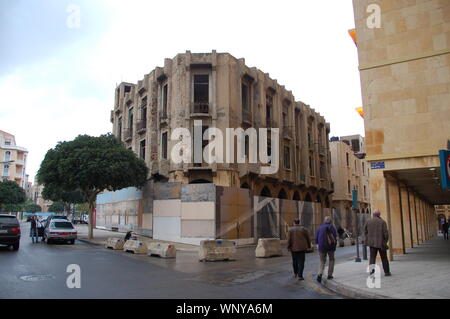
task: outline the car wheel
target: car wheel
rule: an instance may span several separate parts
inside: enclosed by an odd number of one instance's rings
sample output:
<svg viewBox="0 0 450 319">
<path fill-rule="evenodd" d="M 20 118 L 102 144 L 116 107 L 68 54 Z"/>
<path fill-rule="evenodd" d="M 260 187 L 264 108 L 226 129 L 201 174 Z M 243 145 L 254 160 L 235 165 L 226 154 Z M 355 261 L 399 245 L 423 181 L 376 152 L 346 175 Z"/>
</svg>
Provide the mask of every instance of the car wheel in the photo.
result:
<svg viewBox="0 0 450 319">
<path fill-rule="evenodd" d="M 46 238 L 46 241 L 48 245 L 51 244 L 51 240 L 48 238 Z"/>
<path fill-rule="evenodd" d="M 17 243 L 12 245 L 13 250 L 15 251 L 19 250 L 20 243 L 19 242 Z"/>
<path fill-rule="evenodd" d="M 69 241 L 69 244 L 73 245 L 75 242 L 75 240 L 73 239 Z"/>
</svg>

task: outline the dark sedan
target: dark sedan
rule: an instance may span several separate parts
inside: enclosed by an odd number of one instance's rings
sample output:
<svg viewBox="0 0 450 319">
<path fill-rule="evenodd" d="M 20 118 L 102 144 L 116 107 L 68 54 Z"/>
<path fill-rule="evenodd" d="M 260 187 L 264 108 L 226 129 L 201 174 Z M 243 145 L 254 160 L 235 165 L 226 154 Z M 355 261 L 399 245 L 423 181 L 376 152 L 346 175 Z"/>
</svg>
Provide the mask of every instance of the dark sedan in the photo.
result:
<svg viewBox="0 0 450 319">
<path fill-rule="evenodd" d="M 16 216 L 12 215 L 0 214 L 0 245 L 10 246 L 16 251 L 19 249 L 21 233 L 20 224 Z"/>
</svg>

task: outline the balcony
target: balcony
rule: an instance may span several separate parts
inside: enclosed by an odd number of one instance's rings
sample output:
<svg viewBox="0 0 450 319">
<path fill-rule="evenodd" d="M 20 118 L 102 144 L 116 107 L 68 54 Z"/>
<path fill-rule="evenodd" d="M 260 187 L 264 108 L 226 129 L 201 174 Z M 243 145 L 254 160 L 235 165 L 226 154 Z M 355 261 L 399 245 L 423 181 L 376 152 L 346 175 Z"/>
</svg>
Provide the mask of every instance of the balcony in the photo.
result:
<svg viewBox="0 0 450 319">
<path fill-rule="evenodd" d="M 207 103 L 195 103 L 193 104 L 192 113 L 197 114 L 209 114 L 209 104 Z"/>
<path fill-rule="evenodd" d="M 275 120 L 271 118 L 266 118 L 266 127 L 269 128 L 277 128 L 278 126 Z"/>
<path fill-rule="evenodd" d="M 146 131 L 146 127 L 147 125 L 146 120 L 139 120 L 137 123 L 137 132 L 140 134 L 145 132 Z"/>
<path fill-rule="evenodd" d="M 242 110 L 242 121 L 251 125 L 252 124 L 252 120 L 250 111 L 248 110 Z"/>
<path fill-rule="evenodd" d="M 292 137 L 292 130 L 291 126 L 283 126 L 283 133 L 282 133 L 284 138 L 286 138 L 291 139 Z"/>
<path fill-rule="evenodd" d="M 123 133 L 124 141 L 126 141 L 127 142 L 132 140 L 133 132 L 131 129 L 125 129 Z"/>
</svg>

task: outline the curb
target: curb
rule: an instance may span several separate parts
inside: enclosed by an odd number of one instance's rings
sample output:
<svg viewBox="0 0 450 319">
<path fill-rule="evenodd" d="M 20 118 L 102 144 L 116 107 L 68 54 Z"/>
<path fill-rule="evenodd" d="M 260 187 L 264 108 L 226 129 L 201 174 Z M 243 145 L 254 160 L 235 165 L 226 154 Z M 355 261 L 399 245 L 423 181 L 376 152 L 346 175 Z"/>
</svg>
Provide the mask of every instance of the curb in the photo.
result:
<svg viewBox="0 0 450 319">
<path fill-rule="evenodd" d="M 87 239 L 81 238 L 77 238 L 77 240 L 78 240 L 85 243 L 98 246 L 103 246 L 104 244 L 91 241 Z"/>
<path fill-rule="evenodd" d="M 395 299 L 395 298 L 375 293 L 366 292 L 360 289 L 354 288 L 332 280 L 328 280 L 324 277 L 322 280 L 322 285 L 332 291 L 336 293 L 352 299 Z"/>
</svg>

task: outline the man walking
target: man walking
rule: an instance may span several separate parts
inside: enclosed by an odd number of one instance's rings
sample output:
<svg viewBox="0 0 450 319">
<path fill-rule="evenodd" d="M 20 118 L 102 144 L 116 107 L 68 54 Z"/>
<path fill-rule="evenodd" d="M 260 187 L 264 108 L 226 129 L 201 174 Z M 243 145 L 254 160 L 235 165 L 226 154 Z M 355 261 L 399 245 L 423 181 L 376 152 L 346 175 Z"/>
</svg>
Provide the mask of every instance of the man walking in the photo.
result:
<svg viewBox="0 0 450 319">
<path fill-rule="evenodd" d="M 326 216 L 324 220 L 324 224 L 317 230 L 316 235 L 316 243 L 318 247 L 320 259 L 320 264 L 317 279 L 318 282 L 321 282 L 323 273 L 325 266 L 326 261 L 328 256 L 329 260 L 328 269 L 328 274 L 327 279 L 333 279 L 334 264 L 335 260 L 334 255 L 336 249 L 337 237 L 337 233 L 336 229 L 332 224 L 332 220 L 330 216 Z"/>
<path fill-rule="evenodd" d="M 303 275 L 304 266 L 305 260 L 305 254 L 307 250 L 311 248 L 311 242 L 310 237 L 308 231 L 304 226 L 300 226 L 300 222 L 297 218 L 294 222 L 294 226 L 289 229 L 287 242 L 288 244 L 287 248 L 291 252 L 292 256 L 294 274 L 294 278 L 298 278 L 300 281 L 304 280 Z"/>
<path fill-rule="evenodd" d="M 373 213 L 373 217 L 366 223 L 364 228 L 365 238 L 365 244 L 370 247 L 370 258 L 369 265 L 371 266 L 371 270 L 370 274 L 373 274 L 375 271 L 375 264 L 377 253 L 379 253 L 381 258 L 384 272 L 386 276 L 391 276 L 389 267 L 389 263 L 387 255 L 389 234 L 386 222 L 380 217 L 381 214 L 379 210 L 377 210 Z"/>
<path fill-rule="evenodd" d="M 444 219 L 442 226 L 442 230 L 444 237 L 444 239 L 448 240 L 449 238 L 449 224 L 448 222 L 444 217 L 443 221 Z"/>
</svg>

